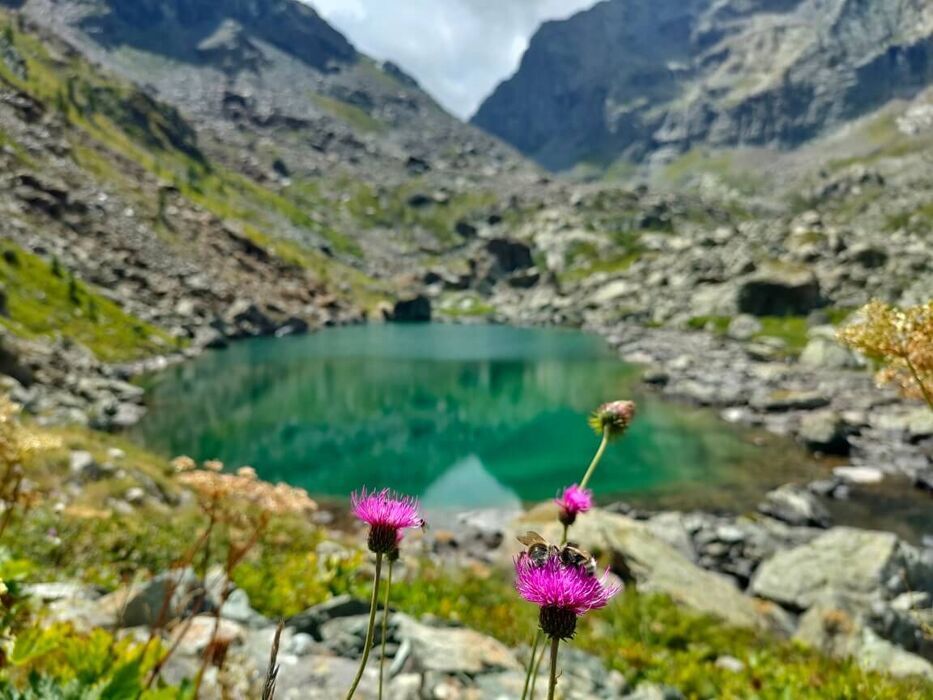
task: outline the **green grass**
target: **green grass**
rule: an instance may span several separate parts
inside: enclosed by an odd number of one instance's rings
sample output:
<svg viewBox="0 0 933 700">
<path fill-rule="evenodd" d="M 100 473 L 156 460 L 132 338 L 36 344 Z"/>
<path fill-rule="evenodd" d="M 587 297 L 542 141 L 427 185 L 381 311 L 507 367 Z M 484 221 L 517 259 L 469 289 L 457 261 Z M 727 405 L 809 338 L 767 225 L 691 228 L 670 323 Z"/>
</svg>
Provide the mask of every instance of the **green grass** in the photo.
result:
<svg viewBox="0 0 933 700">
<path fill-rule="evenodd" d="M 705 330 L 712 327 L 713 332 L 721 335 L 725 335 L 733 317 L 725 316 L 697 316 L 688 320 L 688 327 L 695 330 Z"/>
<path fill-rule="evenodd" d="M 315 93 L 312 97 L 312 102 L 322 110 L 344 122 L 355 130 L 365 133 L 382 133 L 387 130 L 387 126 L 358 106 L 327 96 Z"/>
<path fill-rule="evenodd" d="M 442 301 L 438 308 L 438 313 L 451 318 L 478 318 L 492 315 L 496 311 L 495 307 L 478 297 L 470 295 L 451 295 Z"/>
<path fill-rule="evenodd" d="M 418 178 L 407 181 L 402 185 L 379 190 L 363 182 L 345 182 L 348 196 L 342 205 L 346 213 L 355 221 L 368 228 L 379 228 L 423 231 L 433 236 L 438 242 L 449 245 L 457 244 L 460 239 L 455 233 L 455 225 L 460 219 L 465 219 L 482 212 L 496 202 L 496 196 L 492 193 L 479 190 L 452 193 L 448 201 L 441 203 L 435 201 L 419 207 L 410 206 L 409 199 L 416 194 L 430 194 L 432 185 Z"/>
<path fill-rule="evenodd" d="M 808 326 L 806 317 L 794 316 L 784 317 L 763 317 L 759 319 L 762 324 L 762 330 L 754 336 L 757 338 L 768 337 L 778 338 L 785 343 L 787 352 L 797 355 L 805 347 L 808 341 Z"/>
<path fill-rule="evenodd" d="M 101 360 L 111 362 L 131 360 L 176 348 L 176 340 L 163 331 L 124 312 L 119 306 L 76 278 L 60 264 L 42 259 L 6 242 L 0 248 L 14 256 L 15 263 L 0 256 L 0 281 L 6 289 L 8 316 L 0 316 L 0 324 L 16 334 L 27 339 L 58 337 L 69 338 L 87 347 Z"/>
</svg>

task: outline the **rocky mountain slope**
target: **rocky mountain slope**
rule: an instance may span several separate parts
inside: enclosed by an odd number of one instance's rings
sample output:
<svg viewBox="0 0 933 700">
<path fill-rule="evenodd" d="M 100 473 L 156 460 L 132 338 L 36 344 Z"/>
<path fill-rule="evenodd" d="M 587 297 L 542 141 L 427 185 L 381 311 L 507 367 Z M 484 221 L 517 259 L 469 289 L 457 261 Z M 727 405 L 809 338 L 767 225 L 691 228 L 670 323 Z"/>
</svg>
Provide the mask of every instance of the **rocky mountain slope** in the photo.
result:
<svg viewBox="0 0 933 700">
<path fill-rule="evenodd" d="M 472 122 L 500 137 L 551 169 L 562 170 L 584 163 L 606 168 L 616 161 L 664 160 L 699 145 L 794 147 L 841 124 L 875 110 L 894 98 L 910 98 L 933 82 L 933 6 L 924 0 L 886 0 L 868 3 L 856 0 L 609 0 L 566 20 L 544 24 L 533 38 L 516 74 L 501 84 L 479 109 Z"/>
<path fill-rule="evenodd" d="M 391 65 L 375 65 L 301 3 L 48 3 L 3 3 L 19 9 L 0 11 L 0 129 L 5 183 L 0 200 L 6 219 L 2 241 L 0 326 L 5 329 L 3 369 L 24 386 L 18 400 L 35 412 L 107 426 L 132 423 L 140 396 L 101 363 L 136 361 L 154 354 L 195 351 L 244 336 L 291 333 L 380 314 L 401 284 L 393 274 L 409 274 L 411 260 L 456 248 L 473 230 L 467 218 L 482 215 L 499 192 L 538 176 L 510 149 L 446 115 L 414 83 Z M 172 40 L 146 44 L 155 34 Z M 98 384 L 78 387 L 89 375 Z"/>
</svg>

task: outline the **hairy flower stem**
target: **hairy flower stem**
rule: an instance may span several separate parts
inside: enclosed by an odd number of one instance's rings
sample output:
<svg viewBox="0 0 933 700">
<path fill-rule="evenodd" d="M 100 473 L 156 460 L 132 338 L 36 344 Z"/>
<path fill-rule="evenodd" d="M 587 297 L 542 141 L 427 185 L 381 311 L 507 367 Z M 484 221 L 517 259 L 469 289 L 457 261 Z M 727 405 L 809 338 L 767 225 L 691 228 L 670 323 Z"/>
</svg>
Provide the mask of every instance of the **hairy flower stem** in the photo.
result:
<svg viewBox="0 0 933 700">
<path fill-rule="evenodd" d="M 548 695 L 548 700 L 554 700 L 557 682 L 557 665 L 558 651 L 560 639 L 557 636 L 551 639 L 550 664 L 550 675 Z"/>
<path fill-rule="evenodd" d="M 602 458 L 609 441 L 610 429 L 607 425 L 603 430 L 602 439 L 596 453 L 593 458 L 582 480 L 579 485 L 580 489 L 585 489 L 595 470 Z"/>
<path fill-rule="evenodd" d="M 539 674 L 540 668 L 547 651 L 547 646 L 542 645 L 541 651 L 534 665 L 530 690 L 529 695 L 529 700 L 533 700 L 535 691 L 536 684 Z"/>
<path fill-rule="evenodd" d="M 389 604 L 394 562 L 390 556 L 386 582 L 386 589 L 384 599 L 384 607 L 382 619 L 381 636 L 381 650 L 379 668 L 379 675 L 378 696 L 379 700 L 383 699 L 383 688 L 384 664 L 386 653 L 387 626 L 389 614 Z"/>
<path fill-rule="evenodd" d="M 916 368 L 909 358 L 905 356 L 905 361 L 910 372 L 914 380 L 917 384 L 921 393 L 929 407 L 933 410 L 933 396 L 922 380 Z"/>
<path fill-rule="evenodd" d="M 528 696 L 529 688 L 534 673 L 536 656 L 537 650 L 541 640 L 542 634 L 540 629 L 538 629 L 534 638 L 529 658 L 525 681 L 521 697 L 521 700 L 525 700 Z"/>
<path fill-rule="evenodd" d="M 360 665 L 355 678 L 345 697 L 345 700 L 351 700 L 353 697 L 360 682 L 368 660 L 374 636 L 375 620 L 380 582 L 383 557 L 383 553 L 376 553 L 376 560 L 374 582 L 371 600 L 369 619 L 367 633 Z"/>
</svg>

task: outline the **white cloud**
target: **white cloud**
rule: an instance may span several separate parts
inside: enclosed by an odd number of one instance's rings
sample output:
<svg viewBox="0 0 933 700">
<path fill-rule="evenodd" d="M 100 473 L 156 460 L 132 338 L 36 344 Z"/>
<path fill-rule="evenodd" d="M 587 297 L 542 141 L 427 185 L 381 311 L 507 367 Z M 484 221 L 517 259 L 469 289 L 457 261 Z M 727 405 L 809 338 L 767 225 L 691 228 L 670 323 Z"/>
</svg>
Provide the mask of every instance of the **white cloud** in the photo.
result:
<svg viewBox="0 0 933 700">
<path fill-rule="evenodd" d="M 462 118 L 468 118 L 499 82 L 515 71 L 532 35 L 542 21 L 567 17 L 594 4 L 597 0 L 303 0 L 315 8 L 325 19 L 342 32 L 363 52 L 379 60 L 392 60 L 412 75 L 446 108 Z"/>
</svg>

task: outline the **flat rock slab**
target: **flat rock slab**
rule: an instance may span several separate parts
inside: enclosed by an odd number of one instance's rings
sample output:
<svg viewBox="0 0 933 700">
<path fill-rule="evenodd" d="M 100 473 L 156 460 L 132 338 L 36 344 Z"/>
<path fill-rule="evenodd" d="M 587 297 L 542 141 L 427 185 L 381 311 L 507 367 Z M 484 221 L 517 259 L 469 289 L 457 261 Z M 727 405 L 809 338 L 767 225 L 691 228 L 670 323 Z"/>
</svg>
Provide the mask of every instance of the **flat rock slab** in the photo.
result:
<svg viewBox="0 0 933 700">
<path fill-rule="evenodd" d="M 467 628 L 428 627 L 404 615 L 396 615 L 400 638 L 410 640 L 412 660 L 418 672 L 435 672 L 447 674 L 466 674 L 473 675 L 495 671 L 521 670 L 522 666 L 506 646 L 494 639 Z"/>
<path fill-rule="evenodd" d="M 824 591 L 833 590 L 854 594 L 869 595 L 878 592 L 895 573 L 898 538 L 895 534 L 842 527 L 836 527 L 803 546 L 779 552 L 761 565 L 752 582 L 750 589 L 754 594 L 792 608 L 808 609 Z"/>
</svg>

